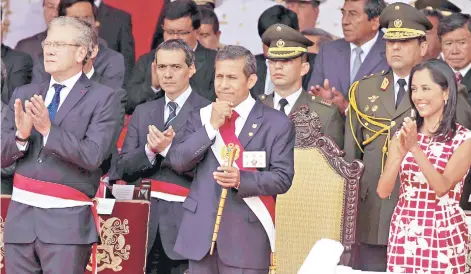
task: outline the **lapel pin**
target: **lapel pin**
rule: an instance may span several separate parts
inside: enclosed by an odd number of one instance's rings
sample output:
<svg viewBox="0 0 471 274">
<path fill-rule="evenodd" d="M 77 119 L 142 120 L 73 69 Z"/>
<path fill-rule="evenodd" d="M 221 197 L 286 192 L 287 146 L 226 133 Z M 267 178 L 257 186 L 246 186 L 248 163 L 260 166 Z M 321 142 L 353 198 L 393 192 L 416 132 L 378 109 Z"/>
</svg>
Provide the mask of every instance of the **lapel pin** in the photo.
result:
<svg viewBox="0 0 471 274">
<path fill-rule="evenodd" d="M 367 112 L 369 109 L 369 105 L 367 105 L 364 107 L 364 111 Z"/>
<path fill-rule="evenodd" d="M 375 112 L 378 110 L 378 106 L 376 105 L 375 105 L 372 107 L 372 111 Z"/>
<path fill-rule="evenodd" d="M 249 135 L 251 137 L 254 135 L 253 132 L 249 132 L 248 136 Z"/>
<path fill-rule="evenodd" d="M 381 90 L 384 91 L 386 90 L 389 85 L 389 80 L 386 78 L 384 78 L 382 83 L 381 86 Z"/>
<path fill-rule="evenodd" d="M 253 124 L 252 127 L 254 129 L 258 128 L 257 127 L 257 124 Z"/>
<path fill-rule="evenodd" d="M 84 90 L 80 90 L 80 93 L 84 93 L 86 91 Z"/>
</svg>

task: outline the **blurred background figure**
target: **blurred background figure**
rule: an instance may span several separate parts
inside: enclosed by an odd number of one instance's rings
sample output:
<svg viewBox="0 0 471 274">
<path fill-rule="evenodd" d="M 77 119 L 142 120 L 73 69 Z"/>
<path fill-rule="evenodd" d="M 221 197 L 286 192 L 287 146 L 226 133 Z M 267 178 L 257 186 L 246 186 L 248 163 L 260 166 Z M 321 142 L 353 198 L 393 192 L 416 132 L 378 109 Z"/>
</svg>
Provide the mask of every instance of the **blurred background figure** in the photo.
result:
<svg viewBox="0 0 471 274">
<path fill-rule="evenodd" d="M 198 41 L 205 47 L 213 50 L 217 50 L 223 46 L 220 43 L 220 38 L 221 32 L 219 29 L 219 21 L 216 15 L 212 9 L 204 7 L 200 7 L 201 19 L 201 24 L 200 29 L 198 35 Z"/>
<path fill-rule="evenodd" d="M 321 29 L 317 28 L 310 28 L 312 29 L 307 29 L 301 32 L 303 35 L 314 43 L 314 45 L 308 48 L 308 52 L 317 54 L 319 51 L 320 46 L 328 42 L 335 40 L 333 36 L 329 33 Z"/>
<path fill-rule="evenodd" d="M 286 7 L 293 11 L 297 14 L 299 22 L 299 29 L 302 31 L 309 29 L 315 28 L 318 19 L 319 13 L 319 6 L 321 2 L 325 2 L 325 0 L 286 0 Z"/>
</svg>

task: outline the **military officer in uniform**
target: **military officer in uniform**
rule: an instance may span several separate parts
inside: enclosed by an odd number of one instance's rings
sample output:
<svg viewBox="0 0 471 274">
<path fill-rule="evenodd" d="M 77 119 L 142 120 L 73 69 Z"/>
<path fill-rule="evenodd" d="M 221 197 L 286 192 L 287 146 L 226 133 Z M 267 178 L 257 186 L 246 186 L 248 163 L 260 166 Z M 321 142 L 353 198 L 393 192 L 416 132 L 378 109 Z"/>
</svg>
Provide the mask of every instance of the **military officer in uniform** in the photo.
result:
<svg viewBox="0 0 471 274">
<path fill-rule="evenodd" d="M 274 93 L 268 95 L 264 95 L 259 96 L 261 101 L 270 106 L 283 112 L 288 115 L 294 112 L 304 105 L 308 106 L 311 111 L 317 113 L 322 124 L 322 133 L 333 138 L 340 148 L 343 146 L 344 129 L 344 122 L 336 106 L 330 101 L 317 96 L 312 96 L 302 88 L 302 77 L 309 72 L 309 62 L 307 62 L 307 48 L 314 44 L 299 32 L 294 29 L 282 24 L 275 24 L 268 28 L 262 36 L 263 43 L 268 47 L 267 56 L 269 64 L 270 77 L 274 85 Z"/>
<path fill-rule="evenodd" d="M 365 78 L 352 84 L 349 93 L 349 106 L 346 119 L 345 140 L 344 146 L 347 160 L 360 159 L 364 162 L 366 169 L 360 181 L 360 196 L 357 219 L 357 240 L 360 244 L 360 256 L 357 267 L 369 271 L 386 271 L 386 246 L 388 242 L 389 228 L 392 214 L 398 199 L 399 187 L 398 183 L 389 198 L 382 200 L 376 192 L 377 185 L 387 154 L 388 142 L 390 138 L 400 127 L 405 117 L 411 116 L 411 104 L 407 94 L 409 77 L 412 68 L 419 63 L 427 51 L 426 32 L 432 28 L 430 21 L 417 9 L 407 4 L 401 3 L 394 3 L 384 9 L 380 16 L 380 24 L 382 28 L 387 28 L 384 38 L 386 42 L 386 58 L 391 69 Z M 471 121 L 469 108 L 461 95 L 458 100 L 457 111 L 457 121 L 468 128 Z"/>
</svg>

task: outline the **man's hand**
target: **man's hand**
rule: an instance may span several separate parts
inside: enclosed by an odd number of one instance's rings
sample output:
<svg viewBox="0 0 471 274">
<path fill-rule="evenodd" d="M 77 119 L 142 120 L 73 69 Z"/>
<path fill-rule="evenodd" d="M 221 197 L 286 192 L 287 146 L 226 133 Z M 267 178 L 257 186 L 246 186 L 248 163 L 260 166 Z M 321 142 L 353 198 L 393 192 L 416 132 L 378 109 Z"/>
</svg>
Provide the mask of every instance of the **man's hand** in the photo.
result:
<svg viewBox="0 0 471 274">
<path fill-rule="evenodd" d="M 328 79 L 324 79 L 324 85 L 322 86 L 318 85 L 314 87 L 313 85 L 309 91 L 309 92 L 314 95 L 319 96 L 325 99 L 331 100 L 339 109 L 342 114 L 344 113 L 348 106 L 348 102 L 341 92 L 340 92 L 334 87 L 330 88 L 330 84 Z"/>
<path fill-rule="evenodd" d="M 232 108 L 233 104 L 230 102 L 224 101 L 220 101 L 216 98 L 216 102 L 212 103 L 212 111 L 211 115 L 210 122 L 214 129 L 218 130 L 225 122 L 226 119 L 231 117 L 232 113 Z"/>
<path fill-rule="evenodd" d="M 160 88 L 160 86 L 157 74 L 157 66 L 155 60 L 152 62 L 151 69 L 151 84 L 153 88 L 158 89 Z"/>
<path fill-rule="evenodd" d="M 31 117 L 27 115 L 27 114 L 23 109 L 23 107 L 20 99 L 16 99 L 15 102 L 14 107 L 15 119 L 15 123 L 17 130 L 17 136 L 22 139 L 26 139 L 30 136 L 33 125 L 33 123 Z M 27 101 L 26 99 L 25 104 L 29 103 L 28 99 Z"/>
<path fill-rule="evenodd" d="M 151 125 L 149 125 L 149 132 L 147 135 L 147 145 L 150 150 L 156 154 L 161 152 L 165 150 L 172 142 L 175 135 L 175 133 L 173 130 L 172 126 L 171 126 L 166 130 L 163 132 L 159 131 L 155 126 Z"/>
<path fill-rule="evenodd" d="M 49 134 L 51 126 L 51 122 L 49 116 L 49 112 L 43 100 L 42 96 L 38 95 L 34 95 L 31 99 L 31 102 L 26 101 L 25 103 L 26 113 L 31 117 L 34 126 L 37 131 L 43 136 L 47 136 Z"/>
<path fill-rule="evenodd" d="M 223 167 L 221 166 L 216 169 L 219 170 L 213 173 L 214 178 L 219 185 L 224 188 L 237 188 L 240 183 L 240 170 L 234 167 Z"/>
</svg>

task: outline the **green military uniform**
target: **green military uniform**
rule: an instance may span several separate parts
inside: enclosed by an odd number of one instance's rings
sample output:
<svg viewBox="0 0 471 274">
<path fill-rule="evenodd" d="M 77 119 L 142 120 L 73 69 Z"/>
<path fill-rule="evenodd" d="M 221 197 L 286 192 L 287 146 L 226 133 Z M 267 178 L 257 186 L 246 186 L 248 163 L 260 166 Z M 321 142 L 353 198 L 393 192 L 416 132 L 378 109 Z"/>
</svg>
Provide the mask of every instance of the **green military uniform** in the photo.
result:
<svg viewBox="0 0 471 274">
<path fill-rule="evenodd" d="M 272 60 L 287 60 L 296 58 L 307 53 L 307 48 L 314 44 L 299 32 L 283 24 L 275 24 L 266 30 L 262 37 L 263 43 L 269 47 L 267 54 L 267 59 Z M 344 122 L 337 107 L 329 100 L 324 99 L 320 97 L 311 95 L 307 92 L 303 90 L 299 96 L 291 109 L 290 114 L 294 112 L 304 105 L 309 107 L 310 111 L 317 113 L 322 124 L 321 134 L 329 136 L 342 148 L 344 136 Z M 269 106 L 274 107 L 274 94 L 268 95 L 263 95 L 259 96 L 260 100 Z M 275 92 L 277 92 L 277 88 L 275 83 Z M 294 89 L 292 94 L 296 92 Z M 298 77 L 301 79 L 301 75 Z"/>
<path fill-rule="evenodd" d="M 390 224 L 391 218 L 399 196 L 399 181 L 397 180 L 394 189 L 389 198 L 382 200 L 376 192 L 378 182 L 386 159 L 389 138 L 402 126 L 404 118 L 411 116 L 411 104 L 407 91 L 396 109 L 395 82 L 392 69 L 368 76 L 352 85 L 349 92 L 350 105 L 347 113 L 344 150 L 346 154 L 345 158 L 349 161 L 360 158 L 365 164 L 365 170 L 360 182 L 360 188 L 357 221 L 357 240 L 362 244 L 377 246 L 386 246 L 388 242 Z M 433 27 L 424 15 L 412 6 L 401 3 L 394 3 L 384 9 L 380 17 L 381 27 L 388 28 L 383 38 L 389 40 L 406 40 L 425 36 L 425 31 Z M 465 102 L 462 98 L 458 100 L 457 113 L 457 122 L 469 124 L 470 117 L 469 106 L 464 106 Z M 372 265 L 381 265 L 383 269 L 363 267 L 364 270 L 384 271 L 386 266 L 385 248 L 383 255 L 382 262 L 371 262 Z M 369 260 L 361 255 L 361 260 Z"/>
</svg>

